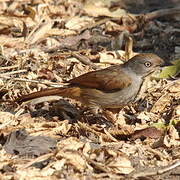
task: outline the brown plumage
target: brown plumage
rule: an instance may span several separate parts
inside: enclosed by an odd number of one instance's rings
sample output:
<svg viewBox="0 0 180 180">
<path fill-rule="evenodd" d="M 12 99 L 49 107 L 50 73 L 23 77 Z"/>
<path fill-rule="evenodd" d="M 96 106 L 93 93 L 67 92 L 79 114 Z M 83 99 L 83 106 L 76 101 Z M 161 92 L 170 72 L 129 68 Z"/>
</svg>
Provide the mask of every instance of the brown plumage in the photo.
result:
<svg viewBox="0 0 180 180">
<path fill-rule="evenodd" d="M 125 63 L 121 65 L 116 65 L 109 67 L 105 69 L 95 71 L 84 74 L 69 81 L 67 86 L 60 88 L 56 88 L 48 89 L 22 96 L 16 99 L 15 102 L 20 103 L 33 99 L 45 96 L 57 95 L 74 99 L 81 101 L 85 105 L 91 109 L 95 113 L 97 113 L 99 109 L 110 108 L 117 108 L 122 107 L 135 100 L 139 92 L 141 92 L 141 88 L 144 81 L 144 78 L 153 72 L 157 69 L 157 67 L 161 66 L 164 62 L 161 58 L 154 54 L 147 53 L 145 54 L 140 54 L 135 56 Z"/>
</svg>

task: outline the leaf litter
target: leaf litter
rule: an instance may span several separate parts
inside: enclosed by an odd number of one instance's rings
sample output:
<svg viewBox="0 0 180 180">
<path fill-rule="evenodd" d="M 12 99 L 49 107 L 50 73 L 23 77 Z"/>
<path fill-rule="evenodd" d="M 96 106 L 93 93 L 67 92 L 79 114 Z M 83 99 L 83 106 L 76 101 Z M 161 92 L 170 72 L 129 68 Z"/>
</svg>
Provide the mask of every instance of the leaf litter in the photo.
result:
<svg viewBox="0 0 180 180">
<path fill-rule="evenodd" d="M 180 135 L 180 102 L 179 61 L 180 57 L 178 33 L 179 26 L 178 22 L 179 14 L 178 1 L 167 1 L 166 6 L 160 1 L 153 4 L 149 1 L 110 1 L 47 1 L 42 0 L 29 2 L 23 1 L 5 1 L 0 3 L 0 40 L 1 44 L 0 59 L 0 88 L 1 102 L 0 109 L 0 141 L 1 145 L 0 152 L 0 179 L 134 179 L 138 178 L 161 179 L 178 179 L 180 167 L 179 159 Z M 84 109 L 80 103 L 70 99 L 63 99 L 59 97 L 37 100 L 33 103 L 29 102 L 19 106 L 6 100 L 12 100 L 22 94 L 26 94 L 50 87 L 63 87 L 63 82 L 90 71 L 107 67 L 113 64 L 120 64 L 137 54 L 142 52 L 152 52 L 158 54 L 167 62 L 172 61 L 172 65 L 164 68 L 160 74 L 152 78 L 151 85 L 144 97 L 137 104 L 133 104 L 122 109 L 106 113 L 111 121 L 100 118 L 95 118 L 91 113 L 83 113 Z"/>
</svg>

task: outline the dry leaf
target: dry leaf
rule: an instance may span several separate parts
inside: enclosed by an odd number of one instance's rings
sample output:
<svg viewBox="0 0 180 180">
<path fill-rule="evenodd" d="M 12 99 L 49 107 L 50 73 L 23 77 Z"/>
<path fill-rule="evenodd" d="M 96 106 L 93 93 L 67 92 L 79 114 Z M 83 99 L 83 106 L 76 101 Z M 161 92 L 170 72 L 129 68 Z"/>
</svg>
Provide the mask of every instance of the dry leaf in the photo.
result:
<svg viewBox="0 0 180 180">
<path fill-rule="evenodd" d="M 60 149 L 67 150 L 76 151 L 81 148 L 83 148 L 84 145 L 85 144 L 78 139 L 73 137 L 69 137 L 71 138 L 68 138 L 59 142 L 57 146 L 58 148 L 58 149 L 62 150 Z"/>
<path fill-rule="evenodd" d="M 116 17 L 120 18 L 124 15 L 126 15 L 126 11 L 123 9 L 117 9 L 116 11 L 112 11 L 112 12 L 108 9 L 110 8 L 104 7 L 103 6 L 103 5 L 96 3 L 97 4 L 91 3 L 93 4 L 88 3 L 90 4 L 87 3 L 84 7 L 85 12 L 89 15 L 95 17 L 101 16 Z"/>
<path fill-rule="evenodd" d="M 90 26 L 94 21 L 92 18 L 88 17 L 81 17 L 75 16 L 77 17 L 74 17 L 68 21 L 67 22 L 65 25 L 67 29 L 68 28 L 70 30 L 79 30 L 87 26 Z"/>
<path fill-rule="evenodd" d="M 49 30 L 51 30 L 53 24 L 52 21 L 48 21 L 40 24 L 32 30 L 28 37 L 27 36 L 26 43 L 30 45 L 31 45 L 38 41 L 40 39 L 44 37 L 45 37 Z"/>
<path fill-rule="evenodd" d="M 151 138 L 156 139 L 161 137 L 163 133 L 162 130 L 160 130 L 154 127 L 149 127 L 144 129 L 138 130 L 136 131 L 132 134 L 131 139 L 134 139 L 132 140 L 139 138 L 149 138 L 147 137 Z"/>
<path fill-rule="evenodd" d="M 130 161 L 127 157 L 123 156 L 119 156 L 115 158 L 114 161 L 110 162 L 107 166 L 115 173 L 124 174 L 130 174 L 134 169 L 132 166 Z"/>
<path fill-rule="evenodd" d="M 79 171 L 83 171 L 86 167 L 86 162 L 84 158 L 82 158 L 82 156 L 77 152 L 73 151 L 75 152 L 71 151 L 67 151 L 63 152 L 61 151 L 57 154 L 58 158 L 60 156 L 66 159 L 66 164 L 70 164 L 74 166 L 76 170 L 77 168 Z"/>
</svg>

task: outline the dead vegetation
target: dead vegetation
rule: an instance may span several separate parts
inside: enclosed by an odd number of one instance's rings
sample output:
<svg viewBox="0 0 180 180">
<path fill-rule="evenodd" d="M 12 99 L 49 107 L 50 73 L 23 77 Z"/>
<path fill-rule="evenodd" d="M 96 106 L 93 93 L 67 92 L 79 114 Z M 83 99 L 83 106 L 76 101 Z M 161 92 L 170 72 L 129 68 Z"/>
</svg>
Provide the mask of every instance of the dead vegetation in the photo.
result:
<svg viewBox="0 0 180 180">
<path fill-rule="evenodd" d="M 179 179 L 180 173 L 180 85 L 179 77 L 180 65 L 180 40 L 178 36 L 179 31 L 180 8 L 177 0 L 170 0 L 165 3 L 145 0 L 121 1 L 93 1 L 70 0 L 56 1 L 48 0 L 10 1 L 0 1 L 0 93 L 1 98 L 0 113 L 0 138 L 1 146 L 0 155 L 0 179 L 86 179 L 142 179 Z M 80 103 L 70 99 L 63 99 L 59 97 L 48 97 L 48 101 L 40 103 L 37 101 L 19 106 L 11 101 L 21 94 L 25 94 L 49 87 L 62 87 L 65 81 L 90 71 L 103 68 L 113 64 L 122 63 L 139 52 L 152 52 L 157 54 L 166 61 L 175 60 L 172 66 L 165 69 L 161 75 L 157 75 L 152 78 L 151 85 L 145 97 L 136 104 L 131 105 L 115 112 L 108 112 L 110 117 L 117 120 L 113 123 L 102 118 L 95 118 L 92 114 L 83 113 L 84 109 Z"/>
</svg>

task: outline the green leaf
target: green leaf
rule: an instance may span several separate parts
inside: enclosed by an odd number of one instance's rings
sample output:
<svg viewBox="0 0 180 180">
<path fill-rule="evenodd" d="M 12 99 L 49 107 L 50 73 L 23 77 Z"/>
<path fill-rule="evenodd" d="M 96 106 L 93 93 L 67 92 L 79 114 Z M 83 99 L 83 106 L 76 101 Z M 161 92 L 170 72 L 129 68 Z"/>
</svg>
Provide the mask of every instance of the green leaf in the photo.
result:
<svg viewBox="0 0 180 180">
<path fill-rule="evenodd" d="M 167 66 L 163 68 L 160 74 L 157 78 L 161 79 L 164 78 L 168 78 L 172 76 L 174 76 L 174 77 L 180 73 L 180 59 L 170 62 L 174 65 L 170 66 Z"/>
<path fill-rule="evenodd" d="M 174 119 L 170 120 L 171 121 L 167 124 L 163 123 L 164 122 L 153 123 L 151 126 L 155 127 L 159 129 L 163 129 L 166 130 L 170 128 L 171 126 L 175 126 L 180 120 L 175 120 Z"/>
<path fill-rule="evenodd" d="M 160 129 L 166 129 L 166 125 L 163 123 L 159 123 L 161 122 L 157 123 L 153 123 L 152 126 L 157 128 Z"/>
<path fill-rule="evenodd" d="M 176 120 L 172 119 L 171 121 L 170 119 L 169 126 L 176 125 L 179 121 L 180 123 L 180 120 Z"/>
</svg>

